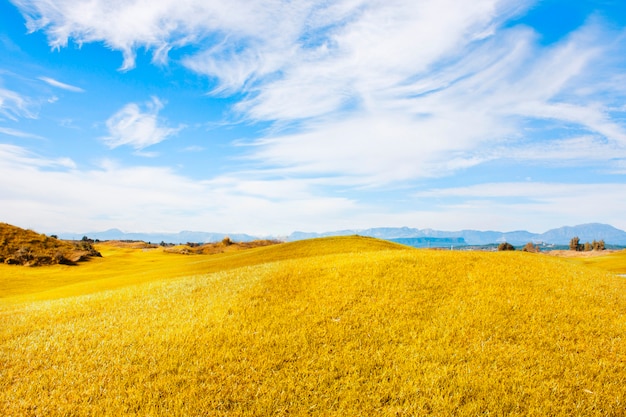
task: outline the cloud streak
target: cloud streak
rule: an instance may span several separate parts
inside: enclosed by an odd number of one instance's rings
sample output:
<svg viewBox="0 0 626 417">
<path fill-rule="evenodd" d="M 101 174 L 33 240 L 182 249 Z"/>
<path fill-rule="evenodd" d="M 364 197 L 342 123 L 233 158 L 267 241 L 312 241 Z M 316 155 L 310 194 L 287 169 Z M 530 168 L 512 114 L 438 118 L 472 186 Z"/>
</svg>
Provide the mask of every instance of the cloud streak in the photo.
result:
<svg viewBox="0 0 626 417">
<path fill-rule="evenodd" d="M 103 137 L 102 141 L 111 149 L 121 146 L 129 146 L 138 151 L 161 142 L 180 131 L 183 127 L 173 128 L 162 126 L 157 115 L 164 105 L 158 98 L 153 97 L 151 101 L 146 102 L 144 112 L 137 103 L 130 103 L 126 105 L 107 120 L 106 125 L 110 136 Z"/>
<path fill-rule="evenodd" d="M 15 129 L 9 128 L 0 127 L 0 134 L 21 138 L 32 139 L 44 139 L 41 136 L 30 133 Z"/>
<path fill-rule="evenodd" d="M 30 106 L 31 108 L 30 100 L 17 92 L 0 87 L 0 115 L 13 121 L 17 121 L 18 119 L 23 117 L 30 118 L 35 118 L 35 114 L 31 111 Z"/>
<path fill-rule="evenodd" d="M 497 37 L 482 40 L 463 48 L 463 54 L 448 54 L 445 60 L 435 59 L 428 65 L 435 65 L 437 70 L 396 79 L 386 78 L 388 84 L 379 89 L 371 83 L 357 93 L 360 108 L 345 112 L 337 118 L 314 119 L 304 123 L 305 131 L 284 136 L 276 135 L 256 141 L 251 157 L 268 165 L 280 166 L 306 175 L 327 173 L 361 176 L 361 184 L 386 184 L 390 182 L 448 175 L 488 161 L 518 155 L 541 164 L 584 155 L 591 142 L 575 140 L 582 134 L 592 138 L 596 159 L 605 159 L 610 154 L 619 158 L 626 157 L 626 129 L 620 121 L 625 112 L 611 112 L 617 97 L 607 97 L 595 88 L 595 79 L 602 76 L 595 63 L 618 51 L 615 46 L 603 48 L 610 34 L 601 32 L 595 22 L 590 23 L 547 50 L 538 49 L 533 32 L 525 28 L 511 28 Z M 250 111 L 258 113 L 261 108 L 280 119 L 288 116 L 274 106 L 274 101 L 259 95 Z M 295 88 L 297 98 L 279 100 L 286 107 L 307 108 L 306 92 Z M 553 159 L 547 160 L 546 154 L 522 150 L 539 146 L 551 153 Z M 324 91 L 323 82 L 311 84 L 311 90 Z M 545 129 L 525 129 L 534 124 L 550 125 Z M 351 85 L 347 77 L 337 83 Z M 273 88 L 267 88 L 268 94 L 277 94 Z M 561 156 L 555 152 L 568 147 Z"/>
<path fill-rule="evenodd" d="M 80 93 L 85 92 L 85 90 L 79 87 L 78 87 L 64 83 L 49 77 L 45 77 L 43 76 L 38 78 L 51 86 L 62 89 L 67 91 Z"/>
</svg>

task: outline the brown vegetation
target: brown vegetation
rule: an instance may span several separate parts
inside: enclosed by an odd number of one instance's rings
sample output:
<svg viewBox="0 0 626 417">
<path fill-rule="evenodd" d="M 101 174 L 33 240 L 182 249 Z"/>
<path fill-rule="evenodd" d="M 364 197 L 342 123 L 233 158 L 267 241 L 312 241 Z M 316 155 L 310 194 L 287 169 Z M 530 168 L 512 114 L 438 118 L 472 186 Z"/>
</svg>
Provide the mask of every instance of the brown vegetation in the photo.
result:
<svg viewBox="0 0 626 417">
<path fill-rule="evenodd" d="M 604 250 L 600 251 L 598 250 L 586 251 L 566 250 L 552 250 L 544 252 L 549 255 L 554 256 L 569 258 L 587 258 L 600 257 L 618 252 L 620 250 Z"/>
<path fill-rule="evenodd" d="M 514 251 L 515 249 L 515 247 L 511 244 L 507 242 L 503 242 L 498 245 L 498 251 Z"/>
<path fill-rule="evenodd" d="M 540 246 L 539 245 L 535 245 L 531 242 L 528 242 L 522 249 L 522 251 L 527 252 L 533 253 L 537 253 L 541 252 Z"/>
<path fill-rule="evenodd" d="M 128 241 L 114 240 L 105 241 L 107 246 L 120 248 L 137 249 L 155 249 L 160 246 L 152 243 L 147 243 L 143 241 Z"/>
<path fill-rule="evenodd" d="M 257 240 L 249 242 L 234 242 L 229 237 L 225 237 L 221 242 L 200 244 L 194 243 L 188 243 L 184 245 L 178 245 L 165 248 L 164 251 L 170 253 L 174 253 L 190 255 L 202 254 L 206 255 L 237 251 L 241 250 L 273 245 L 281 243 L 279 240 Z"/>
<path fill-rule="evenodd" d="M 570 251 L 582 251 L 586 252 L 591 251 L 601 251 L 605 250 L 605 244 L 604 240 L 597 241 L 593 239 L 593 242 L 585 242 L 584 244 L 580 243 L 580 239 L 578 237 L 574 237 L 570 240 L 569 247 Z"/>
<path fill-rule="evenodd" d="M 94 256 L 101 256 L 88 240 L 78 241 L 65 241 L 4 223 L 0 223 L 0 263 L 16 265 L 35 266 L 62 264 L 71 265 Z"/>
</svg>

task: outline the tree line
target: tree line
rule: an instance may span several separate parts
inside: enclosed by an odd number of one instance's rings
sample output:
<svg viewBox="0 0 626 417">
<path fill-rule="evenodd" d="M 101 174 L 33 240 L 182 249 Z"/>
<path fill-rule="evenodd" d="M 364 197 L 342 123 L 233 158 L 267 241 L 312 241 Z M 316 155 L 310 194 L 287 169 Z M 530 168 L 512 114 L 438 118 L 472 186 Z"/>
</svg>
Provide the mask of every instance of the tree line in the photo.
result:
<svg viewBox="0 0 626 417">
<path fill-rule="evenodd" d="M 593 239 L 593 242 L 585 242 L 583 245 L 578 237 L 573 237 L 570 241 L 569 245 L 569 249 L 575 251 L 584 251 L 601 250 L 605 250 L 605 244 L 604 240 L 597 241 Z"/>
<path fill-rule="evenodd" d="M 579 237 L 573 237 L 570 241 L 569 246 L 569 250 L 576 251 L 598 251 L 605 250 L 605 243 L 603 239 L 598 241 L 594 240 L 590 243 L 590 242 L 581 243 Z M 529 252 L 540 252 L 540 248 L 539 245 L 534 245 L 531 241 L 522 248 L 522 251 Z M 505 251 L 516 250 L 516 248 L 511 244 L 507 242 L 503 242 L 498 245 L 498 251 Z"/>
</svg>

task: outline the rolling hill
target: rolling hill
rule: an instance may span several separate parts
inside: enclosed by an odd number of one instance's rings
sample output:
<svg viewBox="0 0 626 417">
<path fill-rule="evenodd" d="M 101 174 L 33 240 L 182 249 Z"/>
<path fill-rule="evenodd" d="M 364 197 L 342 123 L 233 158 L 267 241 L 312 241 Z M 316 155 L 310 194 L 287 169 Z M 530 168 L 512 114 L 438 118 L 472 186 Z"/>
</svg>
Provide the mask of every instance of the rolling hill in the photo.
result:
<svg viewBox="0 0 626 417">
<path fill-rule="evenodd" d="M 18 265 L 35 266 L 59 264 L 72 264 L 89 259 L 91 257 L 101 255 L 87 242 L 68 242 L 4 223 L 0 223 L 0 263 Z"/>
<path fill-rule="evenodd" d="M 189 256 L 167 253 L 161 248 L 125 248 L 104 244 L 96 246 L 105 256 L 77 267 L 19 268 L 0 266 L 0 415 L 151 415 L 155 416 L 380 415 L 416 415 L 621 416 L 624 411 L 626 374 L 626 280 L 596 268 L 545 255 L 517 252 L 465 252 L 418 250 L 378 239 L 352 236 L 299 241 L 228 253 Z"/>
</svg>

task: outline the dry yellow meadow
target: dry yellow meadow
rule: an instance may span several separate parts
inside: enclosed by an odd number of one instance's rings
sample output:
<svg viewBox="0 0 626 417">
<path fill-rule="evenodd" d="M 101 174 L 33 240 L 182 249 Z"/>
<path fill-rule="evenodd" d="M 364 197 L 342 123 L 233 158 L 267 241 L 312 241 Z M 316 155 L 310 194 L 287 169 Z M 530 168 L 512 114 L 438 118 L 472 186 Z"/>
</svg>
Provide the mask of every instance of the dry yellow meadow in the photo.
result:
<svg viewBox="0 0 626 417">
<path fill-rule="evenodd" d="M 592 252 L 581 252 L 576 253 L 584 255 L 579 257 L 576 256 L 568 258 L 571 262 L 594 267 L 626 276 L 626 250 L 621 250 L 619 251 L 612 251 L 607 254 L 599 254 L 594 251 Z M 592 256 L 583 256 L 588 254 Z"/>
<path fill-rule="evenodd" d="M 610 272 L 545 255 L 516 252 L 483 253 L 415 250 L 371 238 L 345 237 L 296 242 L 226 254 L 185 256 L 137 249 L 97 247 L 105 257 L 74 267 L 19 268 L 0 265 L 0 416 L 252 416 L 311 415 L 324 416 L 408 415 L 459 416 L 624 416 L 626 410 L 626 280 Z"/>
</svg>

